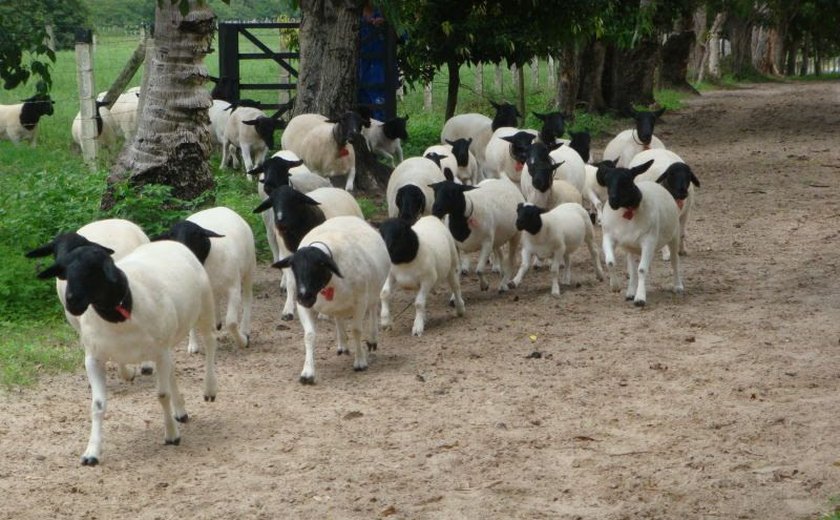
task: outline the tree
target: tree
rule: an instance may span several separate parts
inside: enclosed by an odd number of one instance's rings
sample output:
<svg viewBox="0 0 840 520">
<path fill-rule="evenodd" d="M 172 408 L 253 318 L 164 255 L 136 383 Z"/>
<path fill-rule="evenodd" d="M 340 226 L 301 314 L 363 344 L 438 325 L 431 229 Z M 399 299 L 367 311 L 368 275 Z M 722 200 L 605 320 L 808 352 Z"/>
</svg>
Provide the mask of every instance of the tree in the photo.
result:
<svg viewBox="0 0 840 520">
<path fill-rule="evenodd" d="M 48 45 L 46 27 L 47 23 L 46 4 L 42 1 L 35 1 L 22 10 L 18 4 L 5 2 L 0 4 L 0 76 L 4 89 L 12 89 L 27 82 L 33 75 L 40 79 L 36 86 L 37 93 L 47 93 L 51 85 L 49 62 L 55 62 L 55 55 Z"/>
<path fill-rule="evenodd" d="M 180 0 L 177 5 L 168 0 L 158 0 L 155 15 L 155 52 L 142 112 L 138 118 L 138 127 L 133 141 L 124 148 L 108 179 L 108 189 L 103 199 L 103 207 L 108 209 L 113 203 L 114 184 L 128 180 L 132 186 L 141 186 L 148 183 L 170 185 L 174 196 L 183 199 L 193 199 L 214 186 L 208 159 L 211 150 L 207 110 L 211 104 L 209 92 L 204 86 L 207 74 L 203 59 L 210 50 L 215 26 L 213 12 L 201 0 Z"/>
</svg>

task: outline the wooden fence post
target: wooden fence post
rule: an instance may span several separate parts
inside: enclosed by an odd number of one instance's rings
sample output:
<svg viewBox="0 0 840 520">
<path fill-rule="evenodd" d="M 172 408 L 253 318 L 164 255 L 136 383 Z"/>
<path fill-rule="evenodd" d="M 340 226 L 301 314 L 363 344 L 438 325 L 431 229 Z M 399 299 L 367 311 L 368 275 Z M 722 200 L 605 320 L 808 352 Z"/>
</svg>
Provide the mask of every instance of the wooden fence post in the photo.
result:
<svg viewBox="0 0 840 520">
<path fill-rule="evenodd" d="M 433 101 L 432 94 L 432 82 L 430 81 L 424 85 L 424 100 L 423 107 L 426 112 L 432 110 Z"/>
<path fill-rule="evenodd" d="M 81 147 L 83 159 L 94 170 L 96 165 L 97 145 L 97 131 L 95 97 L 92 45 L 92 30 L 80 28 L 76 30 L 76 43 L 75 47 L 77 70 L 77 80 L 79 91 L 81 126 Z"/>
</svg>

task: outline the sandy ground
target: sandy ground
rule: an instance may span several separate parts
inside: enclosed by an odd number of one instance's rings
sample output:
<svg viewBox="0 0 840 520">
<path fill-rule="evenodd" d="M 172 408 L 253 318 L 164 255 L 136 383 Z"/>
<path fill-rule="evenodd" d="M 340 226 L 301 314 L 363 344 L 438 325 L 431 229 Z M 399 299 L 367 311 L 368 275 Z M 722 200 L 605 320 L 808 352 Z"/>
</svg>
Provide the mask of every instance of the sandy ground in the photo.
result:
<svg viewBox="0 0 840 520">
<path fill-rule="evenodd" d="M 182 427 L 180 447 L 164 446 L 160 410 L 150 376 L 125 384 L 109 369 L 109 398 L 102 465 L 92 468 L 78 465 L 89 433 L 89 391 L 84 371 L 44 379 L 37 388 L 4 394 L 0 402 L 0 517 L 19 519 L 68 518 L 388 518 L 468 519 L 509 518 L 612 519 L 636 518 L 811 519 L 831 509 L 831 498 L 840 494 L 840 296 L 837 242 L 840 234 L 840 83 L 765 84 L 705 94 L 677 113 L 666 114 L 656 133 L 691 165 L 701 181 L 697 208 L 688 230 L 684 298 L 670 294 L 670 266 L 657 258 L 645 309 L 637 309 L 596 281 L 584 250 L 575 254 L 574 287 L 552 300 L 547 270 L 529 273 L 522 287 L 505 295 L 479 292 L 475 275 L 464 280 L 468 316 L 457 320 L 442 290 L 430 302 L 426 336 L 410 337 L 413 308 L 398 316 L 394 330 L 384 333 L 367 373 L 354 373 L 349 358 L 334 355 L 332 325 L 320 323 L 316 386 L 302 386 L 297 380 L 304 358 L 299 322 L 279 322 L 281 303 L 276 270 L 260 268 L 251 348 L 236 352 L 225 339 L 218 364 L 220 393 L 216 403 L 202 402 L 203 357 L 178 348 L 176 364 L 192 421 Z M 411 301 L 404 292 L 396 298 L 395 313 Z"/>
</svg>

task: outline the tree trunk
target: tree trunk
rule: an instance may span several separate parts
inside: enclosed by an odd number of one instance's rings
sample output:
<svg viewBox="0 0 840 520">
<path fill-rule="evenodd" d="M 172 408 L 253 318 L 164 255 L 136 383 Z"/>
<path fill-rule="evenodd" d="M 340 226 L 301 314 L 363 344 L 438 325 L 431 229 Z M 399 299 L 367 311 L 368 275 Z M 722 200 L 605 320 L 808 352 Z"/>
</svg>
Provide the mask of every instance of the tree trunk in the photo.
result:
<svg viewBox="0 0 840 520">
<path fill-rule="evenodd" d="M 797 39 L 793 39 L 788 44 L 786 53 L 787 57 L 785 65 L 785 76 L 794 76 L 796 73 L 796 61 L 798 50 L 800 46 L 800 41 Z"/>
<path fill-rule="evenodd" d="M 603 95 L 603 85 L 602 81 L 604 74 L 604 69 L 606 53 L 606 47 L 602 41 L 598 40 L 593 40 L 588 43 L 581 53 L 581 65 L 578 95 L 578 100 L 584 102 L 590 112 L 603 113 L 606 109 L 606 104 Z"/>
<path fill-rule="evenodd" d="M 520 113 L 523 114 L 523 119 L 526 113 L 525 96 L 526 92 L 525 81 L 524 63 L 521 67 L 517 67 L 515 76 L 517 81 L 517 89 L 518 93 L 517 100 L 517 107 Z"/>
<path fill-rule="evenodd" d="M 456 61 L 450 61 L 447 63 L 448 73 L 448 83 L 447 100 L 445 114 L 445 120 L 447 120 L 454 116 L 457 105 L 460 82 L 460 78 L 459 73 L 460 63 Z"/>
<path fill-rule="evenodd" d="M 806 76 L 808 73 L 809 64 L 810 56 L 810 47 L 809 42 L 807 37 L 804 37 L 802 45 L 802 50 L 801 54 L 802 56 L 802 60 L 800 66 L 800 76 Z"/>
<path fill-rule="evenodd" d="M 300 47 L 300 68 L 297 86 L 297 96 L 293 114 L 318 113 L 331 117 L 339 115 L 356 105 L 356 82 L 358 54 L 358 44 L 362 7 L 364 2 L 360 0 L 300 0 L 301 22 L 299 35 Z"/>
<path fill-rule="evenodd" d="M 475 91 L 478 96 L 483 97 L 484 95 L 484 63 L 478 63 L 475 68 Z"/>
<path fill-rule="evenodd" d="M 560 51 L 557 61 L 557 78 L 556 82 L 557 86 L 554 103 L 557 109 L 566 114 L 573 114 L 576 106 L 579 83 L 581 63 L 581 56 L 576 45 L 572 44 L 567 44 Z"/>
<path fill-rule="evenodd" d="M 773 67 L 771 41 L 771 35 L 773 31 L 769 27 L 758 26 L 753 28 L 752 55 L 752 64 L 755 69 L 762 74 L 769 75 L 773 73 Z"/>
<path fill-rule="evenodd" d="M 619 112 L 623 112 L 635 104 L 650 105 L 654 103 L 653 91 L 654 87 L 654 74 L 659 55 L 660 47 L 654 40 L 643 40 L 631 49 L 615 49 L 610 72 L 610 90 L 607 97 L 608 107 Z"/>
<path fill-rule="evenodd" d="M 732 48 L 731 63 L 731 71 L 736 78 L 744 78 L 749 76 L 755 70 L 752 64 L 751 57 L 752 45 L 752 34 L 753 24 L 749 19 L 730 13 L 727 22 L 730 43 Z"/>
<path fill-rule="evenodd" d="M 660 88 L 668 88 L 691 93 L 695 95 L 700 95 L 689 83 L 687 79 L 689 56 L 695 40 L 695 33 L 691 31 L 685 31 L 669 36 L 662 48 L 661 53 L 662 57 L 660 71 Z"/>
<path fill-rule="evenodd" d="M 697 78 L 702 70 L 703 64 L 706 58 L 708 38 L 707 17 L 707 11 L 705 5 L 697 8 L 692 18 L 692 29 L 696 36 L 695 40 L 691 47 L 688 60 L 688 64 L 687 77 Z"/>
<path fill-rule="evenodd" d="M 708 73 L 711 78 L 715 80 L 720 79 L 721 75 L 720 65 L 721 51 L 720 47 L 721 43 L 721 32 L 726 21 L 726 13 L 721 12 L 716 14 L 715 19 L 709 32 L 708 54 L 707 67 Z M 699 80 L 702 80 L 702 76 Z"/>
<path fill-rule="evenodd" d="M 215 16 L 206 4 L 197 0 L 190 0 L 190 10 L 186 16 L 181 15 L 177 4 L 167 2 L 157 3 L 155 15 L 155 53 L 142 113 L 138 117 L 138 127 L 133 142 L 124 148 L 108 180 L 108 187 L 102 201 L 103 210 L 113 206 L 114 184 L 127 179 L 135 186 L 151 183 L 172 186 L 172 195 L 181 199 L 192 200 L 214 186 L 208 159 L 211 149 L 208 112 L 211 102 L 210 94 L 204 86 L 208 73 L 204 63 L 204 57 L 210 49 L 214 31 Z"/>
</svg>

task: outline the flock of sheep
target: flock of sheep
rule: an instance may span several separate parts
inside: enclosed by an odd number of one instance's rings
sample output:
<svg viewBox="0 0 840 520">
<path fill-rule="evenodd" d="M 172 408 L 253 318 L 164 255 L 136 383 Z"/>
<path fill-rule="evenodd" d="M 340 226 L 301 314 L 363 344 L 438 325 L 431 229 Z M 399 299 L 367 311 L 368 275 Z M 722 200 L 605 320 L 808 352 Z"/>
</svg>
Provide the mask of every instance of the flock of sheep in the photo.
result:
<svg viewBox="0 0 840 520">
<path fill-rule="evenodd" d="M 605 278 L 594 226 L 601 225 L 603 254 L 611 290 L 620 291 L 614 249 L 627 252 L 627 299 L 642 307 L 646 302 L 646 278 L 657 250 L 672 263 L 675 293 L 683 292 L 679 254 L 684 252 L 685 226 L 699 182 L 689 167 L 653 135 L 654 122 L 663 112 L 633 112 L 637 127 L 624 131 L 609 143 L 598 166 L 590 164 L 589 135 L 581 132 L 564 141 L 565 117 L 562 113 L 539 114 L 541 130 L 517 129 L 519 114 L 511 104 L 494 104 L 495 118 L 473 113 L 455 116 L 443 126 L 440 145 L 431 146 L 421 156 L 403 159 L 400 141 L 406 138 L 406 117 L 383 123 L 355 110 L 332 119 L 316 114 L 297 115 L 286 125 L 279 152 L 266 159 L 280 124 L 257 108 L 216 100 L 210 111 L 211 130 L 223 152 L 222 167 L 238 164 L 237 151 L 248 174 L 259 178 L 258 189 L 263 200 L 253 211 L 262 215 L 275 267 L 281 269 L 287 297 L 280 318 L 291 321 L 297 313 L 304 332 L 305 359 L 300 382 L 315 383 L 314 351 L 318 318 L 331 318 L 335 323 L 339 354 L 354 353 L 353 370 L 366 370 L 369 351 L 377 348 L 379 329 L 393 325 L 390 298 L 397 289 L 415 291 L 413 335 L 424 334 L 427 300 L 435 287 L 445 282 L 458 317 L 466 312 L 459 276 L 470 267 L 469 253 L 478 253 L 475 269 L 483 291 L 491 286 L 486 273 L 489 263 L 500 270 L 499 292 L 517 287 L 531 266 L 542 260 L 550 260 L 551 296 L 560 297 L 560 285 L 571 283 L 571 254 L 585 243 L 598 280 Z M 172 347 L 188 337 L 190 353 L 204 349 L 206 364 L 204 399 L 212 402 L 218 393 L 215 372 L 216 331 L 224 327 L 239 348 L 249 345 L 253 282 L 256 266 L 254 235 L 245 220 L 229 208 L 217 207 L 195 213 L 163 235 L 150 238 L 135 224 L 118 218 L 93 222 L 28 253 L 32 257 L 53 255 L 55 261 L 37 276 L 57 279 L 56 288 L 68 320 L 78 332 L 85 350 L 85 364 L 92 391 L 92 428 L 81 463 L 95 466 L 101 459 L 102 419 L 106 408 L 105 361 L 117 362 L 124 379 L 135 377 L 132 365 L 154 362 L 167 444 L 179 444 L 178 423 L 188 419 L 173 371 Z M 388 219 L 375 228 L 366 222 L 353 195 L 355 164 L 352 138 L 364 134 L 371 149 L 396 163 L 387 187 Z M 329 177 L 347 175 L 345 189 L 332 187 Z M 220 302 L 228 302 L 223 319 Z"/>
</svg>

